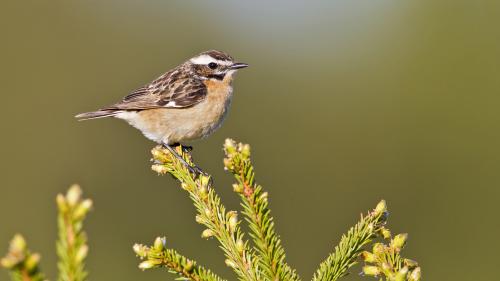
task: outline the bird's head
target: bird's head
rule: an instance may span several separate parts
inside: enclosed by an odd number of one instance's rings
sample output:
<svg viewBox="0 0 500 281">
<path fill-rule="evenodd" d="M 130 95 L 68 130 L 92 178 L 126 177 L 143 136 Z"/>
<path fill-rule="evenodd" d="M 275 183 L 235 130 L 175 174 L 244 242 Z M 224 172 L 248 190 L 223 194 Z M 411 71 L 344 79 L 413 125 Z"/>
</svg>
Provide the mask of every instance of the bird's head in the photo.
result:
<svg viewBox="0 0 500 281">
<path fill-rule="evenodd" d="M 191 69 L 194 73 L 196 75 L 202 79 L 207 80 L 215 80 L 219 81 L 232 79 L 232 77 L 237 70 L 248 66 L 248 64 L 244 63 L 235 62 L 232 57 L 227 54 L 223 52 L 214 50 L 210 50 L 202 53 L 192 58 L 186 62 Z"/>
</svg>

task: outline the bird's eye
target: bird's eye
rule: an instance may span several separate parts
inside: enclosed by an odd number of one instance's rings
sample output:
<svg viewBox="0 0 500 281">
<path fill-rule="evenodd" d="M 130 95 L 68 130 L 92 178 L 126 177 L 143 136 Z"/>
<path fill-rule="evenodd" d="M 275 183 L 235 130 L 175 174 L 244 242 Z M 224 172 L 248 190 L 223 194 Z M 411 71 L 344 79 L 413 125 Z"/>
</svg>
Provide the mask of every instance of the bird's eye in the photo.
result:
<svg viewBox="0 0 500 281">
<path fill-rule="evenodd" d="M 214 62 L 210 62 L 208 65 L 209 68 L 212 69 L 216 69 L 218 65 L 216 65 L 218 64 Z"/>
</svg>

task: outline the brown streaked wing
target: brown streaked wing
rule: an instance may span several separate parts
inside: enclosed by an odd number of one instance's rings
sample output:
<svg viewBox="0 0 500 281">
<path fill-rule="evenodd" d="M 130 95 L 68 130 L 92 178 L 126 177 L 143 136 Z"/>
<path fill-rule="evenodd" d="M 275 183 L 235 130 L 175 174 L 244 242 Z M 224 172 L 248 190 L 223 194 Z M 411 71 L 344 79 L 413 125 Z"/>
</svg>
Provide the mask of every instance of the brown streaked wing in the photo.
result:
<svg viewBox="0 0 500 281">
<path fill-rule="evenodd" d="M 138 110 L 158 108 L 183 108 L 192 106 L 202 101 L 205 97 L 207 93 L 206 87 L 201 80 L 187 77 L 185 78 L 181 78 L 174 81 L 158 81 L 159 79 L 151 83 L 152 87 L 147 86 L 136 90 L 127 96 L 120 102 L 113 105 L 104 110 Z"/>
</svg>

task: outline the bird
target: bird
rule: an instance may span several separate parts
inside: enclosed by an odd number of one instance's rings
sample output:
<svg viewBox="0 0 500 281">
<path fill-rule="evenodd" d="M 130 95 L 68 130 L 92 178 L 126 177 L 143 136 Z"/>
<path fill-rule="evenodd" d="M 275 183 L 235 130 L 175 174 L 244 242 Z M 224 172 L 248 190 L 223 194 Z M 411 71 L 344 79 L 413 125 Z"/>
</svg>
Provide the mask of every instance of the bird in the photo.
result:
<svg viewBox="0 0 500 281">
<path fill-rule="evenodd" d="M 145 137 L 165 147 L 191 171 L 198 174 L 203 172 L 196 166 L 192 167 L 176 152 L 175 147 L 184 142 L 206 138 L 221 126 L 229 110 L 233 94 L 233 88 L 232 84 L 235 73 L 240 69 L 248 67 L 246 63 L 237 62 L 227 53 L 215 50 L 209 50 L 199 54 L 163 74 L 149 83 L 133 91 L 124 97 L 121 101 L 96 111 L 81 113 L 75 116 L 79 120 L 85 120 L 109 117 L 113 117 L 124 120 L 142 132 Z"/>
</svg>

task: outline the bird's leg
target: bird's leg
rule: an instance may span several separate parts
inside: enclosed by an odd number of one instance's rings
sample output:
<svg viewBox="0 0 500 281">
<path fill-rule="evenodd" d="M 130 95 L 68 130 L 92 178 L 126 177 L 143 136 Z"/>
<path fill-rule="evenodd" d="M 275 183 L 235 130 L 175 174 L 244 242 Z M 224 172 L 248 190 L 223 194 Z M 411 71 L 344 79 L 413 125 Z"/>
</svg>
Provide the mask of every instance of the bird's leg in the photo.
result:
<svg viewBox="0 0 500 281">
<path fill-rule="evenodd" d="M 177 142 L 177 143 L 172 144 L 171 146 L 174 147 L 181 146 L 183 151 L 189 152 L 193 150 L 193 147 L 191 146 L 186 146 L 181 144 Z"/>
<path fill-rule="evenodd" d="M 169 150 L 169 152 L 173 155 L 192 173 L 197 175 L 201 174 L 206 175 L 206 173 L 201 170 L 198 166 L 194 165 L 194 167 L 188 164 L 177 152 L 174 147 L 176 146 L 176 144 L 170 145 L 169 145 L 166 143 L 162 143 L 162 144 L 165 148 Z M 184 149 L 183 145 L 182 148 L 183 149 Z"/>
</svg>

